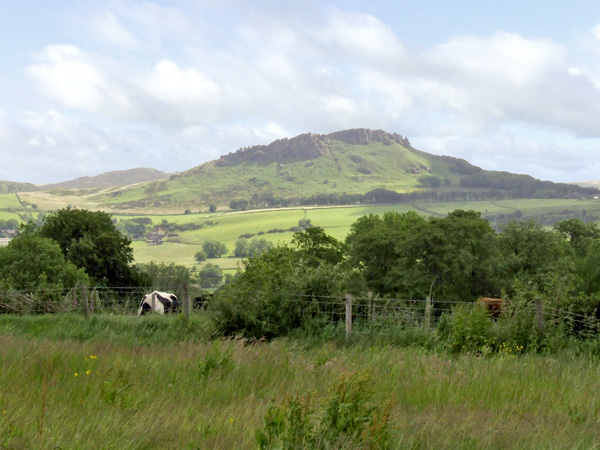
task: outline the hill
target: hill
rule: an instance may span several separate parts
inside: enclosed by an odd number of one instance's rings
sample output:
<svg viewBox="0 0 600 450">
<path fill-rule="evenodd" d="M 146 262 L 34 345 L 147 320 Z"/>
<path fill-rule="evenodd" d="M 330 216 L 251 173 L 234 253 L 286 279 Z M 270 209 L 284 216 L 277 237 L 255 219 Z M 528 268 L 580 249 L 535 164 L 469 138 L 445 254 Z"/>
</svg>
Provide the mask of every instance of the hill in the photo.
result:
<svg viewBox="0 0 600 450">
<path fill-rule="evenodd" d="M 58 183 L 41 185 L 40 190 L 66 189 L 89 189 L 124 186 L 161 179 L 169 176 L 172 174 L 150 168 L 134 168 L 136 169 L 114 171 L 103 173 L 96 176 L 86 176 L 71 180 Z"/>
<path fill-rule="evenodd" d="M 106 187 L 75 191 L 62 188 L 54 192 L 32 193 L 20 196 L 24 202 L 38 205 L 40 209 L 54 209 L 62 203 L 115 212 L 164 212 L 203 211 L 213 204 L 222 209 L 248 209 L 311 205 L 398 203 L 421 201 L 465 201 L 491 199 L 530 198 L 585 198 L 597 194 L 599 190 L 537 180 L 530 176 L 484 170 L 461 159 L 434 155 L 413 148 L 408 138 L 381 130 L 351 129 L 325 135 L 309 133 L 263 145 L 241 148 L 218 159 L 167 177 L 130 186 Z"/>
<path fill-rule="evenodd" d="M 0 194 L 11 194 L 21 192 L 31 192 L 39 190 L 39 187 L 33 184 L 29 183 L 16 182 L 8 181 L 0 181 Z"/>
</svg>

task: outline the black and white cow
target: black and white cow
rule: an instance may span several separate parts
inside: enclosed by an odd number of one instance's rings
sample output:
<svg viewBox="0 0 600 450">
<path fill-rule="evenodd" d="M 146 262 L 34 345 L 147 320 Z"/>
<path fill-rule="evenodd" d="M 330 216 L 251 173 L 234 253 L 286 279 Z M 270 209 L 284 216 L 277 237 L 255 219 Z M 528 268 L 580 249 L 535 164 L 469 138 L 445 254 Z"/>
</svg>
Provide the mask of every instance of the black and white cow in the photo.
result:
<svg viewBox="0 0 600 450">
<path fill-rule="evenodd" d="M 142 315 L 151 312 L 155 312 L 161 314 L 172 312 L 176 312 L 179 306 L 178 298 L 173 294 L 164 292 L 154 291 L 152 293 L 145 295 L 140 303 L 140 306 L 138 311 L 138 315 Z M 153 308 L 153 294 L 154 296 L 154 311 Z"/>
</svg>

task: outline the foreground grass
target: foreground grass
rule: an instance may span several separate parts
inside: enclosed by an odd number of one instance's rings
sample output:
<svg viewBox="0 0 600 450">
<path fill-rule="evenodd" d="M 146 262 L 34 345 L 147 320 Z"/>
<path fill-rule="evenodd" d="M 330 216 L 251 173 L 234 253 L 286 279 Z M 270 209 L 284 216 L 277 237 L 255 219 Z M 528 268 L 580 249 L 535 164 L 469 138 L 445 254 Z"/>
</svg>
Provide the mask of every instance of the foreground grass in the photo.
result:
<svg viewBox="0 0 600 450">
<path fill-rule="evenodd" d="M 389 428 L 391 448 L 434 449 L 591 449 L 600 447 L 600 408 L 598 386 L 600 367 L 598 360 L 565 354 L 555 355 L 453 356 L 443 352 L 378 345 L 309 344 L 308 340 L 286 340 L 252 344 L 239 340 L 210 342 L 204 320 L 200 316 L 187 323 L 177 318 L 98 317 L 85 323 L 79 316 L 62 316 L 53 324 L 52 318 L 0 318 L 0 443 L 4 448 L 75 449 L 256 449 L 255 432 L 263 427 L 264 416 L 271 401 L 283 405 L 286 395 L 305 394 L 316 409 L 328 399 L 332 385 L 344 375 L 360 372 L 370 377 L 371 404 L 382 405 L 391 400 Z M 350 443 L 347 448 L 364 448 Z"/>
</svg>

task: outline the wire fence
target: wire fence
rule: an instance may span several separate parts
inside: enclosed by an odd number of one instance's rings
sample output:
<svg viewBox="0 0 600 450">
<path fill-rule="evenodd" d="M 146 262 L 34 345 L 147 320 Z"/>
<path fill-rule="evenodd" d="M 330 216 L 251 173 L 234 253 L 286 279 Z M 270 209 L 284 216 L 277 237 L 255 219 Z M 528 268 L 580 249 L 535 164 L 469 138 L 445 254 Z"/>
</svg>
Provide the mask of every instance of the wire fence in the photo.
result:
<svg viewBox="0 0 600 450">
<path fill-rule="evenodd" d="M 324 296 L 294 293 L 288 295 L 299 310 L 303 320 L 314 321 L 324 325 L 345 325 L 347 334 L 367 329 L 371 332 L 387 332 L 392 324 L 394 328 L 403 327 L 430 328 L 436 326 L 442 316 L 450 313 L 458 307 L 468 308 L 477 306 L 476 302 L 422 299 L 382 298 L 374 296 Z M 29 314 L 80 313 L 88 317 L 95 314 L 137 315 L 140 309 L 142 299 L 152 291 L 146 287 L 130 287 L 78 286 L 70 289 L 0 290 L 0 314 Z M 588 314 L 575 311 L 571 308 L 544 305 L 540 302 L 530 306 L 529 313 L 535 315 L 537 327 L 560 322 L 578 330 L 595 335 L 600 332 L 600 321 L 596 310 Z M 190 298 L 185 290 L 182 296 L 180 293 L 178 312 L 183 314 L 204 313 L 207 297 Z M 523 314 L 523 311 L 513 310 L 512 314 Z M 507 313 L 511 314 L 509 303 Z"/>
</svg>

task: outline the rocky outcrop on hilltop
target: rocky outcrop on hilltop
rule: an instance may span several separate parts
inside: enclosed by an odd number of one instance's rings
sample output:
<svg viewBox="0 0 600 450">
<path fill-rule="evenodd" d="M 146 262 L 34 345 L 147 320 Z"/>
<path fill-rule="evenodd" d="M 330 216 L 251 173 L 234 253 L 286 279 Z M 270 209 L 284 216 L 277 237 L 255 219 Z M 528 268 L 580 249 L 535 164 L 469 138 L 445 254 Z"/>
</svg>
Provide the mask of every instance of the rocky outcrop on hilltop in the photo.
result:
<svg viewBox="0 0 600 450">
<path fill-rule="evenodd" d="M 253 162 L 266 161 L 274 161 L 281 162 L 293 160 L 309 160 L 321 156 L 323 152 L 325 137 L 319 134 L 307 133 L 290 139 L 286 138 L 277 140 L 267 145 L 261 145 L 241 148 L 234 153 L 230 153 L 221 157 L 217 162 L 217 166 L 223 166 L 229 163 L 233 163 L 245 161 Z"/>
<path fill-rule="evenodd" d="M 410 142 L 407 138 L 395 133 L 389 133 L 382 130 L 373 130 L 360 128 L 358 129 L 349 129 L 336 132 L 326 135 L 326 138 L 332 140 L 338 140 L 351 145 L 367 145 L 373 142 L 382 142 L 386 145 L 390 145 L 394 143 L 400 144 L 407 148 L 411 146 Z"/>
<path fill-rule="evenodd" d="M 235 152 L 223 155 L 216 162 L 217 167 L 244 162 L 282 162 L 311 160 L 323 155 L 327 141 L 338 140 L 350 145 L 367 145 L 373 142 L 382 142 L 386 145 L 399 144 L 410 148 L 410 143 L 408 139 L 396 133 L 390 133 L 380 130 L 372 130 L 360 128 L 340 131 L 325 135 L 310 133 L 302 134 L 291 139 L 286 138 L 277 140 L 267 145 L 260 145 L 241 148 Z"/>
</svg>

